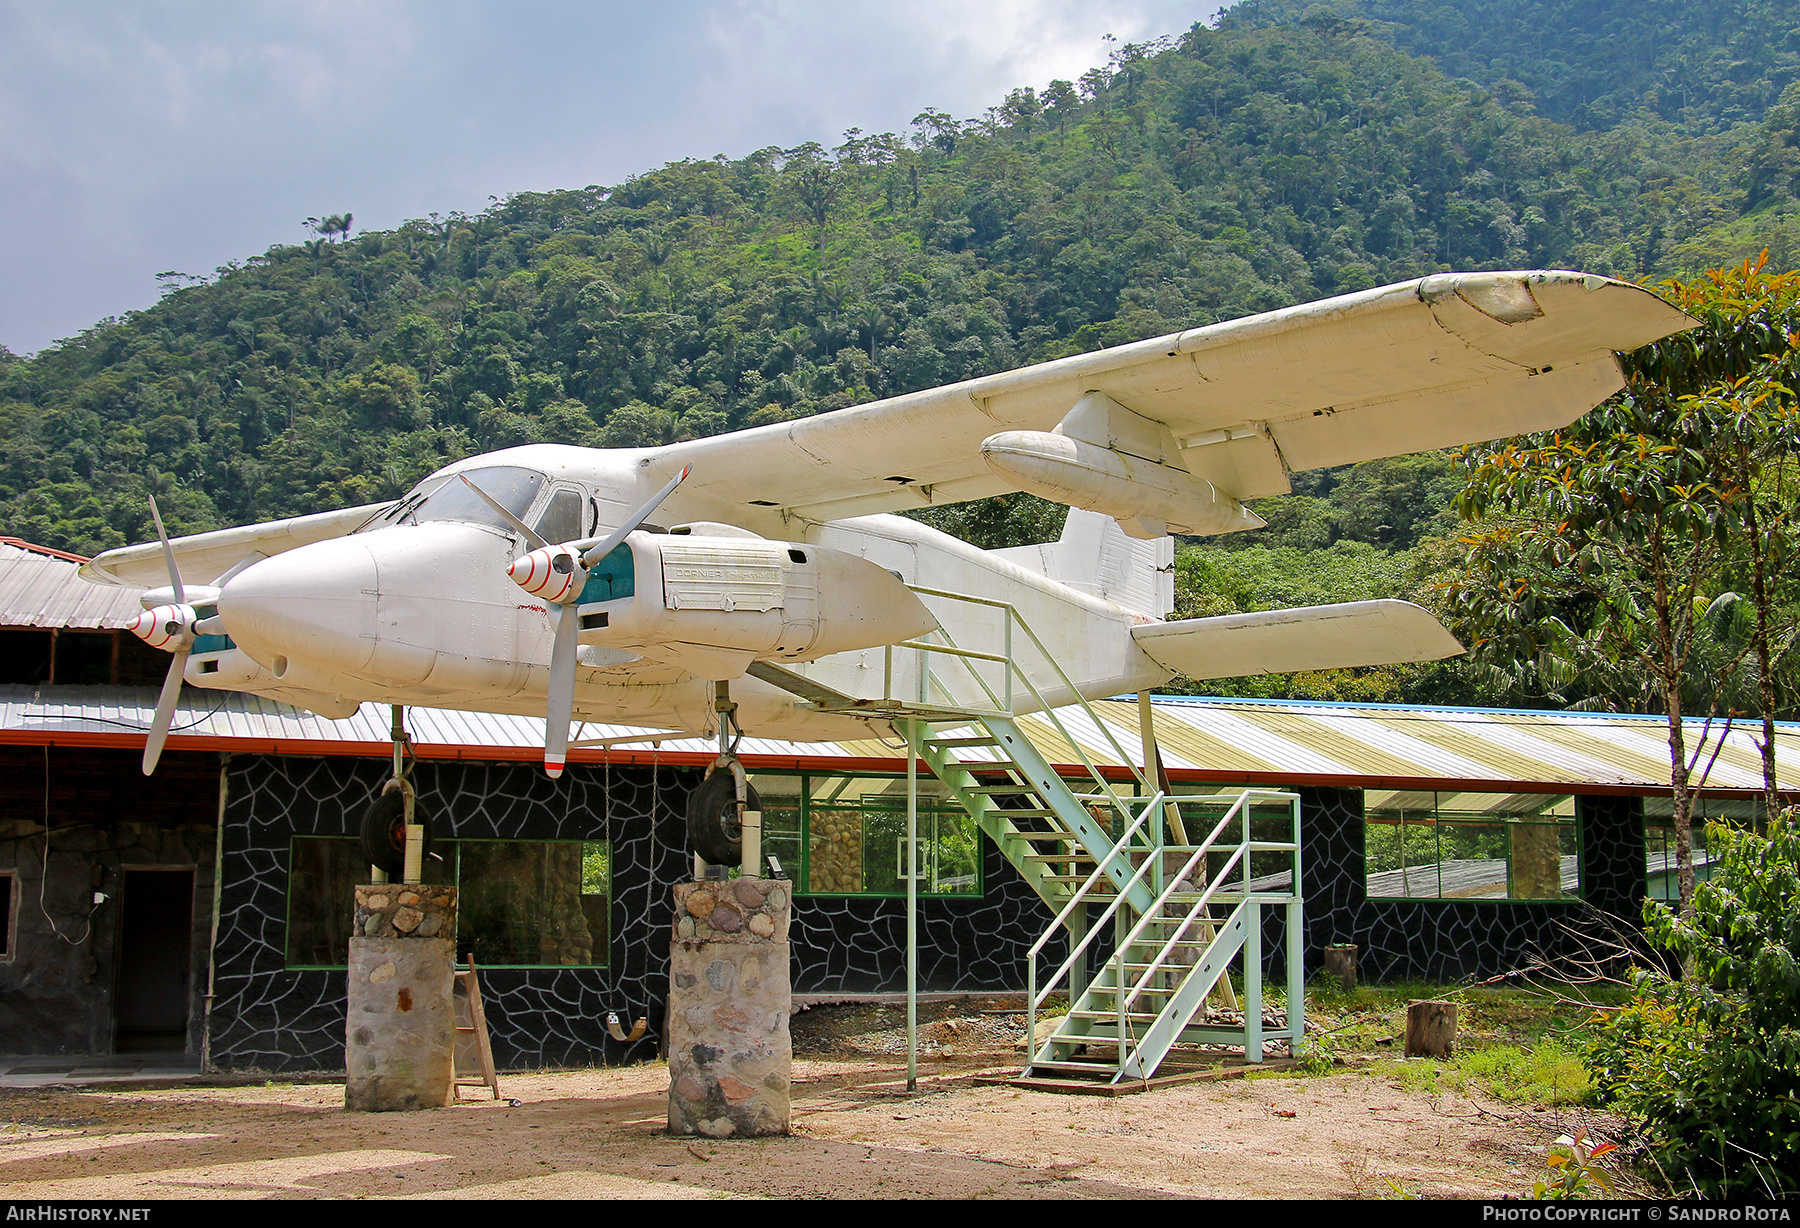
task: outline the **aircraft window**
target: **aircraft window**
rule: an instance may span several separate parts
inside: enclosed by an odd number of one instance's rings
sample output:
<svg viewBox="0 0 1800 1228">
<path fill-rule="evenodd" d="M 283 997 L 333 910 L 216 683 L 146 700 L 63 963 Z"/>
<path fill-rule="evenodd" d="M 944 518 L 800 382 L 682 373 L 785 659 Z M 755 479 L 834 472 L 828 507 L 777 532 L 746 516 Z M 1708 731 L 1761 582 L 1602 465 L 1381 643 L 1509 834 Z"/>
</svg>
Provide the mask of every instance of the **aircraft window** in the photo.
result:
<svg viewBox="0 0 1800 1228">
<path fill-rule="evenodd" d="M 581 498 L 579 493 L 571 489 L 563 488 L 555 491 L 544 511 L 534 526 L 539 535 L 554 545 L 581 538 Z"/>
<path fill-rule="evenodd" d="M 360 533 L 388 527 L 398 524 L 414 522 L 413 514 L 421 502 L 443 485 L 446 479 L 432 478 L 422 482 L 406 495 L 359 526 L 354 532 Z"/>
<path fill-rule="evenodd" d="M 510 528 L 496 512 L 462 481 L 452 480 L 441 485 L 412 510 L 407 519 L 413 522 L 453 520 Z M 544 473 L 513 466 L 497 466 L 467 472 L 466 477 L 515 516 L 521 516 L 528 509 L 546 480 Z"/>
</svg>

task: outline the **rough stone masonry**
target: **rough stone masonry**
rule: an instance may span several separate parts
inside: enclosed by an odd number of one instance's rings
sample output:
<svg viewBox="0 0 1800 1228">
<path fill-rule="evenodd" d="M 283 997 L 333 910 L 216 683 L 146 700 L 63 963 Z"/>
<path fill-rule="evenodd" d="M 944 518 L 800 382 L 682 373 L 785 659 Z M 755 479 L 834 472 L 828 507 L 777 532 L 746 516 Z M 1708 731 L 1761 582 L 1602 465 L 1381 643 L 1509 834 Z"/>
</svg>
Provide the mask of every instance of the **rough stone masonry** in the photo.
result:
<svg viewBox="0 0 1800 1228">
<path fill-rule="evenodd" d="M 791 886 L 787 881 L 742 878 L 676 884 L 676 911 L 671 944 L 671 980 L 666 1034 L 671 1082 L 667 1128 L 672 1132 L 720 1138 L 787 1134 L 789 1129 L 791 1065 L 789 945 Z"/>
<path fill-rule="evenodd" d="M 454 1084 L 454 967 L 458 893 L 455 887 L 412 884 L 357 885 L 355 928 L 349 941 L 345 1108 L 349 1110 L 388 1111 L 442 1107 L 452 1099 Z"/>
</svg>

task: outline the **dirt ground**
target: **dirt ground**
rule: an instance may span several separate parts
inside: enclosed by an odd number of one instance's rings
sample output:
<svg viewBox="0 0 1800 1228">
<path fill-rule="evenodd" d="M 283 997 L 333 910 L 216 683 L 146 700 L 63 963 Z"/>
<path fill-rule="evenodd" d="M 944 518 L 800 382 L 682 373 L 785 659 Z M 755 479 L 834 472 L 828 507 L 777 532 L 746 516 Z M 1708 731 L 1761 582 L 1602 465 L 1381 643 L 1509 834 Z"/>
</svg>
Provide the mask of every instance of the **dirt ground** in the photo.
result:
<svg viewBox="0 0 1800 1228">
<path fill-rule="evenodd" d="M 1458 1093 L 1407 1093 L 1391 1077 L 1353 1068 L 1326 1077 L 1270 1077 L 1184 1084 L 1116 1098 L 1055 1094 L 977 1082 L 978 1073 L 1017 1068 L 1010 1041 L 1020 1033 L 1019 1018 L 948 1009 L 920 1030 L 926 1046 L 917 1092 L 908 1093 L 892 1012 L 839 1009 L 797 1016 L 791 1137 L 740 1141 L 680 1139 L 664 1133 L 667 1074 L 664 1066 L 503 1075 L 503 1101 L 468 1100 L 452 1108 L 415 1114 L 345 1115 L 341 1081 L 128 1090 L 38 1089 L 0 1092 L 0 1197 L 19 1199 L 384 1198 L 839 1198 L 1394 1197 L 1396 1186 L 1426 1197 L 1496 1197 L 1527 1193 L 1551 1140 L 1582 1125 L 1569 1115 L 1507 1106 Z"/>
</svg>

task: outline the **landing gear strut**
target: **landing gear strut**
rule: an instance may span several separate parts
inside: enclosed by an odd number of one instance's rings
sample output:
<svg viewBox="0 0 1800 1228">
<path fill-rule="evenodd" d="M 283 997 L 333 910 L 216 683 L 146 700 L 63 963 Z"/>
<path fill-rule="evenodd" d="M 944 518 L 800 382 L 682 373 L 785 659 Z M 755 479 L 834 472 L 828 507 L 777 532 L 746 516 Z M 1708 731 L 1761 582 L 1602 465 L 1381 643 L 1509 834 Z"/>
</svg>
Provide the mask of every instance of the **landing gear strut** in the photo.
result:
<svg viewBox="0 0 1800 1228">
<path fill-rule="evenodd" d="M 404 707 L 396 704 L 392 709 L 393 775 L 365 814 L 360 830 L 362 850 L 372 869 L 372 881 L 379 883 L 397 879 L 414 884 L 421 880 L 424 860 L 431 855 L 431 838 L 427 816 L 417 804 L 413 788 L 405 773 L 405 758 L 411 744 L 404 725 Z"/>
<path fill-rule="evenodd" d="M 724 868 L 737 861 L 744 876 L 759 877 L 762 871 L 760 798 L 750 784 L 735 751 L 743 733 L 736 719 L 737 705 L 730 699 L 728 682 L 715 683 L 715 707 L 718 723 L 718 756 L 708 768 L 706 778 L 690 799 L 688 811 L 690 841 L 697 858 L 696 877 L 706 877 L 705 864 L 716 867 L 715 877 L 724 877 Z"/>
</svg>

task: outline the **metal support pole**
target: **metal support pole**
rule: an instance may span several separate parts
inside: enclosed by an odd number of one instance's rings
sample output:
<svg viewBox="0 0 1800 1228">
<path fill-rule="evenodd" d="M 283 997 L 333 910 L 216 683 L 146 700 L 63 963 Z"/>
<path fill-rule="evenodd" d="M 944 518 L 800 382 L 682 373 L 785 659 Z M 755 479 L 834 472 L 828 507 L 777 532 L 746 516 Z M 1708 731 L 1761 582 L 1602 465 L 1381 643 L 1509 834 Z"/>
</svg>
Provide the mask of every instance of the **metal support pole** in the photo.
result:
<svg viewBox="0 0 1800 1228">
<path fill-rule="evenodd" d="M 1289 1056 L 1297 1056 L 1305 1035 L 1305 967 L 1304 898 L 1302 884 L 1302 854 L 1300 849 L 1302 824 L 1299 799 L 1295 798 L 1290 804 L 1290 841 L 1296 846 L 1291 856 L 1292 876 L 1290 886 L 1292 902 L 1286 905 L 1286 923 L 1288 1022 L 1290 1035 Z"/>
<path fill-rule="evenodd" d="M 1243 999 L 1243 1013 L 1245 1029 L 1245 1061 L 1259 1065 L 1263 1060 L 1262 1014 L 1263 1010 L 1261 928 L 1261 904 L 1251 901 L 1246 911 L 1247 932 L 1243 953 L 1245 988 Z"/>
<path fill-rule="evenodd" d="M 1165 796 L 1164 811 L 1169 830 L 1178 846 L 1186 846 L 1189 842 L 1178 804 L 1175 800 L 1171 783 L 1162 761 L 1154 730 L 1150 692 L 1138 692 L 1136 696 L 1140 726 L 1140 734 L 1146 775 Z"/>
<path fill-rule="evenodd" d="M 907 1089 L 915 1092 L 917 1088 L 917 996 L 918 940 L 917 911 L 918 863 L 917 765 L 919 752 L 918 721 L 909 718 L 906 722 L 907 767 L 907 897 L 906 957 L 907 979 L 907 1019 L 906 1023 L 908 1056 Z"/>
</svg>

